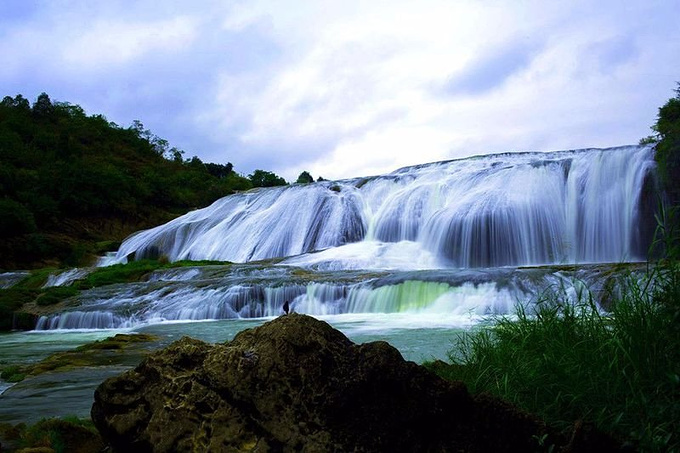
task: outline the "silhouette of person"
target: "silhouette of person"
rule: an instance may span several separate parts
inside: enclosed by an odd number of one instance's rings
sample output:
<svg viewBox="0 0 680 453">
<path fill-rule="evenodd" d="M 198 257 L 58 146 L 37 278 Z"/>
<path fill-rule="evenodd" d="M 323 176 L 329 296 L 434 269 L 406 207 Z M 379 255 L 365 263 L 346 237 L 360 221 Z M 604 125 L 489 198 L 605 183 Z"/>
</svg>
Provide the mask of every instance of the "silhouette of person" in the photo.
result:
<svg viewBox="0 0 680 453">
<path fill-rule="evenodd" d="M 283 307 L 284 314 L 289 314 L 290 307 L 289 303 L 290 302 L 286 300 L 284 303 L 282 309 Z"/>
</svg>

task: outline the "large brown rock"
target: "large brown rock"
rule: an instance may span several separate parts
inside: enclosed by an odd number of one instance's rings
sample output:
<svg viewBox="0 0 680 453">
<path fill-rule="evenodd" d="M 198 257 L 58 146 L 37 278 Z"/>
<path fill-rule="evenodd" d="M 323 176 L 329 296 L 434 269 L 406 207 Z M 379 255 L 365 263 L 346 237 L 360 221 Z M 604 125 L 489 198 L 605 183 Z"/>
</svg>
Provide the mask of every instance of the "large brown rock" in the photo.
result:
<svg viewBox="0 0 680 453">
<path fill-rule="evenodd" d="M 357 345 L 326 323 L 304 315 L 290 314 L 239 334 L 229 343 L 212 345 L 186 337 L 148 357 L 135 369 L 105 381 L 96 391 L 91 417 L 104 438 L 118 451 L 196 451 L 319 452 L 342 451 L 391 452 L 452 451 L 534 451 L 560 440 L 548 435 L 539 421 L 491 397 L 472 397 L 463 384 L 447 382 L 414 363 L 405 361 L 396 349 L 383 341 Z"/>
</svg>

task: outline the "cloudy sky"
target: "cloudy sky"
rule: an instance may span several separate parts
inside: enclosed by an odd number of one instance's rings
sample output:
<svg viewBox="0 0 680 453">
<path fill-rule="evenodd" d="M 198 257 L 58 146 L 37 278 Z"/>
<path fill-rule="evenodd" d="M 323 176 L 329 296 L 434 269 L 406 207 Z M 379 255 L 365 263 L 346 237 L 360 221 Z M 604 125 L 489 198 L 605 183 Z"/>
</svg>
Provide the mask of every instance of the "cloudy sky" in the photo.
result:
<svg viewBox="0 0 680 453">
<path fill-rule="evenodd" d="M 290 180 L 304 170 L 331 179 L 382 173 L 407 165 L 487 153 L 534 150 L 539 151 L 634 144 L 649 131 L 658 109 L 672 94 L 680 75 L 680 0 L 626 0 L 536 0 L 423 0 L 417 1 L 345 0 L 200 0 L 184 1 L 0 0 L 0 96 L 22 94 L 33 101 L 44 90 L 53 100 L 71 102 L 126 127 L 137 119 L 158 136 L 204 161 L 233 164 L 244 175 L 258 168 L 274 171 Z"/>
</svg>

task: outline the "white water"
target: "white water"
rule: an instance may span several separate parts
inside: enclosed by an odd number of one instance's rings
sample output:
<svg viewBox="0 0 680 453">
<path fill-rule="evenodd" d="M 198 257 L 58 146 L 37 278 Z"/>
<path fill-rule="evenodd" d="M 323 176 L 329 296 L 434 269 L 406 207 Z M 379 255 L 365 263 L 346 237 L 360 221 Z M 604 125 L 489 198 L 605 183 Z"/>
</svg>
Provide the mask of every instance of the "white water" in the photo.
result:
<svg viewBox="0 0 680 453">
<path fill-rule="evenodd" d="M 206 320 L 271 318 L 282 314 L 282 307 L 287 300 L 294 311 L 320 317 L 332 316 L 349 319 L 378 315 L 397 315 L 408 318 L 413 325 L 460 327 L 475 323 L 490 315 L 511 315 L 517 303 L 528 303 L 550 288 L 559 288 L 562 292 L 575 298 L 586 280 L 591 290 L 612 286 L 612 270 L 607 266 L 582 266 L 577 270 L 541 268 L 529 269 L 504 268 L 459 270 L 454 269 L 414 271 L 368 272 L 337 271 L 329 272 L 313 272 L 287 266 L 261 267 L 250 265 L 233 265 L 163 270 L 154 272 L 145 282 L 122 285 L 114 285 L 83 291 L 78 297 L 78 306 L 61 313 L 41 317 L 35 328 L 39 330 L 136 328 L 159 323 Z"/>
<path fill-rule="evenodd" d="M 0 289 L 4 289 L 9 288 L 13 286 L 31 274 L 27 271 L 15 271 L 13 272 L 0 272 Z"/>
<path fill-rule="evenodd" d="M 69 270 L 55 274 L 49 275 L 46 282 L 43 286 L 43 288 L 52 287 L 63 286 L 67 286 L 79 279 L 86 277 L 92 270 L 84 268 L 74 268 Z"/>
<path fill-rule="evenodd" d="M 654 166 L 651 147 L 630 146 L 603 150 L 595 149 L 549 153 L 520 153 L 486 156 L 405 168 L 384 176 L 257 190 L 226 197 L 206 208 L 194 211 L 158 227 L 138 233 L 124 241 L 115 259 L 120 263 L 133 253 L 138 257 L 165 255 L 171 260 L 188 259 L 205 259 L 241 262 L 294 256 L 325 250 L 320 256 L 299 257 L 290 262 L 299 265 L 318 265 L 323 269 L 418 269 L 534 265 L 564 263 L 629 261 L 643 259 L 644 250 L 637 250 L 635 246 L 640 239 L 638 212 L 643 179 Z"/>
<path fill-rule="evenodd" d="M 558 269 L 522 270 L 516 266 L 575 264 L 634 261 L 644 259 L 641 210 L 641 195 L 645 178 L 654 167 L 652 148 L 633 146 L 612 149 L 494 155 L 404 168 L 385 176 L 256 190 L 230 196 L 158 227 L 137 233 L 124 241 L 113 262 L 123 262 L 132 254 L 138 257 L 166 255 L 170 260 L 205 259 L 241 262 L 277 258 L 277 262 L 163 271 L 152 274 L 146 282 L 87 290 L 78 296 L 79 307 L 38 320 L 37 329 L 130 328 L 165 322 L 271 317 L 280 315 L 283 304 L 288 300 L 293 310 L 315 316 L 408 315 L 416 325 L 417 319 L 442 320 L 449 326 L 465 325 L 492 314 L 511 314 L 518 301 L 524 303 L 556 284 L 575 294 L 576 273 L 565 274 Z M 593 279 L 594 288 L 602 287 L 609 274 Z M 588 268 L 587 272 L 599 273 L 598 268 Z"/>
</svg>

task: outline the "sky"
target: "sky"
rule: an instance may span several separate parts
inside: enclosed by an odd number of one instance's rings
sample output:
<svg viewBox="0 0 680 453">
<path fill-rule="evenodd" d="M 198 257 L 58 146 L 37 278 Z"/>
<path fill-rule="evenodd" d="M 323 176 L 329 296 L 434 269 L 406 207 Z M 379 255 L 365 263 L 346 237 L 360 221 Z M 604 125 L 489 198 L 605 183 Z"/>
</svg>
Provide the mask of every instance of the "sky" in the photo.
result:
<svg viewBox="0 0 680 453">
<path fill-rule="evenodd" d="M 649 133 L 660 106 L 673 95 L 680 76 L 680 0 L 534 0 L 423 0 L 415 1 L 387 0 L 233 0 L 134 0 L 0 0 L 0 96 L 21 94 L 32 101 L 43 91 L 53 100 L 81 105 L 88 114 L 101 114 L 124 128 L 136 120 L 174 146 L 206 162 L 233 163 L 235 170 L 246 175 L 259 167 L 294 181 L 302 170 L 329 180 L 386 173 L 403 166 L 498 152 L 559 150 L 634 144 Z"/>
</svg>

